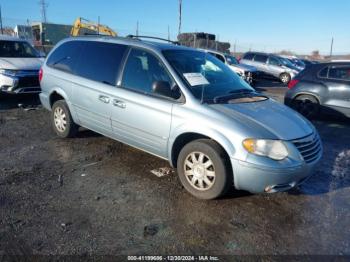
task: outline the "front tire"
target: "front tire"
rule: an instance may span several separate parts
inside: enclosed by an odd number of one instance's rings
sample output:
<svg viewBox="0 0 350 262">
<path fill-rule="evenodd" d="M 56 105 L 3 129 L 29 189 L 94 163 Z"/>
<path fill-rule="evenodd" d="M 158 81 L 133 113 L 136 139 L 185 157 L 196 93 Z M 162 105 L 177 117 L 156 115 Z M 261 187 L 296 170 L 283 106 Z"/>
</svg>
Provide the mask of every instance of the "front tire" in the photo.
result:
<svg viewBox="0 0 350 262">
<path fill-rule="evenodd" d="M 291 76 L 287 73 L 282 73 L 280 76 L 280 81 L 285 85 L 287 85 L 291 79 Z"/>
<path fill-rule="evenodd" d="M 52 108 L 52 112 L 51 116 L 52 120 L 52 125 L 55 132 L 59 137 L 66 138 L 74 137 L 77 134 L 79 126 L 75 124 L 73 120 L 68 107 L 65 101 L 63 100 L 58 100 L 53 104 Z"/>
<path fill-rule="evenodd" d="M 232 185 L 233 179 L 233 175 L 225 151 L 215 141 L 207 139 L 200 139 L 189 143 L 182 149 L 179 155 L 177 163 L 177 171 L 181 182 L 185 189 L 194 196 L 201 199 L 215 199 L 225 194 L 229 190 Z"/>
</svg>

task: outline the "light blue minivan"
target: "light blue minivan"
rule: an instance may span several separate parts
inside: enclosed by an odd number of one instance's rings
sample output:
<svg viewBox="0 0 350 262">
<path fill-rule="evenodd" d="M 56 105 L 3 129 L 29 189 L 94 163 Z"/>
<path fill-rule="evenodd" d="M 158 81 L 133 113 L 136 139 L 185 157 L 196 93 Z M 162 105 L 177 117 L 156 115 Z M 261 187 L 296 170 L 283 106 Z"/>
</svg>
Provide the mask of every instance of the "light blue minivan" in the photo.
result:
<svg viewBox="0 0 350 262">
<path fill-rule="evenodd" d="M 237 189 L 257 193 L 265 192 L 269 193 L 288 190 L 306 180 L 313 172 L 322 155 L 322 146 L 318 133 L 310 122 L 294 111 L 270 98 L 258 93 L 236 74 L 217 58 L 202 51 L 173 44 L 145 41 L 134 38 L 115 38 L 96 36 L 92 37 L 80 37 L 63 40 L 50 53 L 40 71 L 40 79 L 42 91 L 40 98 L 44 107 L 51 111 L 52 126 L 59 137 L 73 137 L 81 126 L 168 160 L 171 166 L 176 168 L 181 182 L 188 192 L 201 199 L 213 199 L 222 195 L 233 186 Z"/>
</svg>

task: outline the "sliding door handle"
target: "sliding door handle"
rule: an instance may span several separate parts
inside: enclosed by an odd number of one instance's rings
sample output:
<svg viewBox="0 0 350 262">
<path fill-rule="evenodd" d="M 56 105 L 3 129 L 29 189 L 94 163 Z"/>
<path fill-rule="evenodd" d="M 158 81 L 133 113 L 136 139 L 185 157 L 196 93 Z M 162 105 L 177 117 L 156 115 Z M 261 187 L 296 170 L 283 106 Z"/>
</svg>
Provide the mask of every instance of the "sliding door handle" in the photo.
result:
<svg viewBox="0 0 350 262">
<path fill-rule="evenodd" d="M 121 108 L 125 108 L 126 106 L 126 104 L 122 101 L 115 99 L 113 101 L 113 105 Z"/>
<path fill-rule="evenodd" d="M 110 102 L 110 98 L 108 96 L 100 95 L 99 96 L 99 100 L 103 102 L 104 103 L 109 103 Z"/>
</svg>

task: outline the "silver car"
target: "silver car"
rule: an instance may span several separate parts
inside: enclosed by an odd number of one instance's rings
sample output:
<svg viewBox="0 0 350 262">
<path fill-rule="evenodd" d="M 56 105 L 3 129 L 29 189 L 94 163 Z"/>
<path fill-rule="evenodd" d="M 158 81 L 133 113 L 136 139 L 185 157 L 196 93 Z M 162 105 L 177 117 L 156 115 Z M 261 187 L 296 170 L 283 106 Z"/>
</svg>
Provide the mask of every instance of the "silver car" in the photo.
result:
<svg viewBox="0 0 350 262">
<path fill-rule="evenodd" d="M 249 52 L 244 55 L 240 61 L 240 63 L 253 66 L 257 68 L 260 72 L 268 76 L 271 76 L 277 78 L 284 84 L 288 84 L 290 80 L 298 74 L 301 70 L 294 66 L 288 59 L 272 54 L 261 53 L 255 52 Z"/>
<path fill-rule="evenodd" d="M 303 182 L 312 174 L 322 155 L 322 145 L 317 132 L 311 123 L 296 112 L 266 96 L 259 94 L 226 65 L 214 57 L 202 51 L 181 46 L 123 38 L 93 37 L 81 37 L 62 41 L 50 53 L 41 70 L 41 101 L 44 107 L 51 111 L 53 128 L 59 137 L 73 137 L 81 126 L 145 151 L 169 161 L 170 165 L 176 168 L 181 182 L 187 191 L 198 198 L 211 199 L 221 196 L 233 186 L 237 189 L 258 193 L 265 192 L 269 193 L 288 190 Z"/>
<path fill-rule="evenodd" d="M 215 50 L 206 50 L 204 49 L 202 50 L 214 56 L 223 62 L 249 84 L 253 86 L 257 76 L 258 70 L 253 66 L 248 65 L 240 64 L 236 58 L 230 54 L 223 53 Z"/>
<path fill-rule="evenodd" d="M 11 93 L 9 94 L 32 93 L 40 93 L 40 87 L 38 77 L 38 73 L 44 59 L 40 57 L 40 54 L 25 40 L 13 37 L 0 35 L 0 92 Z"/>
</svg>

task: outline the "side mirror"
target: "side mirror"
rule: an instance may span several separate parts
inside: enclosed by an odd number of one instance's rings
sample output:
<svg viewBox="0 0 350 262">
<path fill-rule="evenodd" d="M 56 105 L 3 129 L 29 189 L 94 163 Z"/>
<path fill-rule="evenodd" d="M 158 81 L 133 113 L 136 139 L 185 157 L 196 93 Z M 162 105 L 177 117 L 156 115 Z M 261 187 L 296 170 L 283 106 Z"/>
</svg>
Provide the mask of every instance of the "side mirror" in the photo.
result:
<svg viewBox="0 0 350 262">
<path fill-rule="evenodd" d="M 169 82 L 165 81 L 154 81 L 152 87 L 152 91 L 156 94 L 163 96 L 172 98 L 177 99 L 180 97 L 179 93 L 177 89 L 171 87 Z"/>
</svg>

